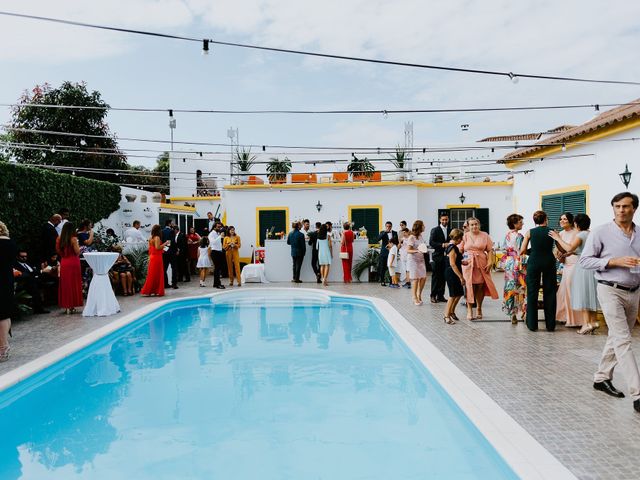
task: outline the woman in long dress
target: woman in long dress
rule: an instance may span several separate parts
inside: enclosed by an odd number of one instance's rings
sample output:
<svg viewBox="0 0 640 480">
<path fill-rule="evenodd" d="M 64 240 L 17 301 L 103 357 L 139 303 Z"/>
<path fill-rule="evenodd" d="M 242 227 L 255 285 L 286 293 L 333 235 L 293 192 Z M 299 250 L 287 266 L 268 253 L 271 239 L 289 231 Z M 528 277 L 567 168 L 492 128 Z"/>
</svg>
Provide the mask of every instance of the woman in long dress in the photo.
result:
<svg viewBox="0 0 640 480">
<path fill-rule="evenodd" d="M 578 232 L 574 227 L 574 219 L 572 213 L 566 212 L 560 216 L 559 223 L 562 229 L 558 236 L 569 249 L 565 248 L 558 242 L 557 237 L 553 237 L 558 247 L 556 258 L 563 264 L 561 281 L 557 291 L 557 301 L 556 320 L 560 322 L 566 322 L 564 326 L 571 327 L 577 327 L 582 325 L 582 316 L 571 308 L 571 286 L 574 268 L 579 257 L 572 252 L 579 244 L 576 238 Z"/>
<path fill-rule="evenodd" d="M 465 233 L 463 239 L 460 250 L 467 255 L 463 263 L 463 275 L 465 279 L 467 300 L 467 320 L 483 319 L 482 306 L 485 296 L 489 295 L 494 299 L 499 299 L 498 294 L 490 273 L 494 258 L 493 241 L 487 233 L 481 231 L 480 221 L 476 217 L 471 217 L 467 219 L 469 226 L 469 232 Z M 473 311 L 473 303 L 477 308 L 477 315 Z"/>
<path fill-rule="evenodd" d="M 162 235 L 162 230 L 160 225 L 153 225 L 151 233 L 151 237 L 149 240 L 149 258 L 147 276 L 143 287 L 140 294 L 144 296 L 164 296 L 164 274 L 163 257 L 164 247 L 170 245 L 169 239 L 163 243 L 161 239 Z"/>
<path fill-rule="evenodd" d="M 595 271 L 583 269 L 576 260 L 572 273 L 570 291 L 571 297 L 571 308 L 575 315 L 577 321 L 581 326 L 577 333 L 580 334 L 589 334 L 594 332 L 600 325 L 596 322 L 596 314 L 598 307 L 597 292 L 597 282 L 595 278 Z M 565 243 L 557 232 L 550 234 L 566 252 L 573 251 L 574 255 L 579 259 L 589 234 L 590 220 L 589 216 L 585 214 L 576 214 L 574 222 L 578 232 L 574 240 L 571 244 Z"/>
<path fill-rule="evenodd" d="M 343 225 L 343 231 L 341 237 L 341 247 L 340 252 L 348 252 L 348 258 L 342 258 L 343 276 L 344 283 L 351 283 L 352 279 L 353 246 L 355 236 L 353 230 L 352 232 L 350 223 L 346 222 Z"/>
<path fill-rule="evenodd" d="M 12 318 L 16 313 L 14 289 L 13 264 L 17 254 L 17 248 L 14 241 L 10 239 L 8 229 L 4 223 L 0 221 L 0 362 L 8 361 L 9 357 L 10 347 L 8 341 Z"/>
<path fill-rule="evenodd" d="M 82 286 L 82 279 L 80 259 L 80 254 L 81 250 L 76 234 L 74 225 L 70 222 L 66 222 L 63 227 L 60 235 L 57 240 L 56 249 L 60 258 L 60 272 L 58 296 L 58 303 L 61 308 L 65 309 L 65 313 L 69 314 L 74 313 L 76 308 L 83 305 Z"/>
<path fill-rule="evenodd" d="M 506 235 L 505 240 L 504 269 L 505 275 L 502 310 L 511 318 L 511 323 L 517 325 L 518 321 L 518 314 L 524 320 L 526 313 L 526 274 L 520 253 L 524 237 L 520 232 L 523 225 L 523 217 L 517 214 L 513 214 L 507 217 L 507 224 L 510 230 Z"/>
<path fill-rule="evenodd" d="M 320 228 L 317 239 L 318 257 L 322 282 L 324 286 L 328 286 L 328 277 L 332 261 L 332 244 L 331 237 L 328 233 L 327 225 L 323 224 Z"/>
<path fill-rule="evenodd" d="M 426 266 L 424 258 L 424 248 L 421 249 L 417 248 L 421 245 L 427 246 L 423 237 L 425 229 L 424 223 L 420 220 L 416 220 L 413 224 L 411 234 L 406 241 L 407 249 L 407 267 L 410 276 L 413 301 L 416 306 L 424 304 L 421 297 L 426 281 Z"/>
</svg>

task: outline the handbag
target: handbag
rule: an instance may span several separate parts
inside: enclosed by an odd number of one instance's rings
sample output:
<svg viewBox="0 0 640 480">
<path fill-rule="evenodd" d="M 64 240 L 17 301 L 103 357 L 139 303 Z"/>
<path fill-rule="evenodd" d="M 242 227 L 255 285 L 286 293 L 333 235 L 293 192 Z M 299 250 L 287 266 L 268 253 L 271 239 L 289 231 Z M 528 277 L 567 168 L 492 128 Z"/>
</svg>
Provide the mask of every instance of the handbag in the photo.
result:
<svg viewBox="0 0 640 480">
<path fill-rule="evenodd" d="M 340 251 L 342 252 L 339 252 L 340 259 L 344 259 L 348 260 L 350 258 L 349 256 L 349 252 L 345 251 Z"/>
</svg>

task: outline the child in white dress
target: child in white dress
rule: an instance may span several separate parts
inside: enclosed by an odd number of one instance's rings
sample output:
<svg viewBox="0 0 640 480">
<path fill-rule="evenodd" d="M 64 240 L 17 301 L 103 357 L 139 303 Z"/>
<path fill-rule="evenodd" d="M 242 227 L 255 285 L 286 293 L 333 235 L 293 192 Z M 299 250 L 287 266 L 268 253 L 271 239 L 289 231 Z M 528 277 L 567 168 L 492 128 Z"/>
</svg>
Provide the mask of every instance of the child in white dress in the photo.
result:
<svg viewBox="0 0 640 480">
<path fill-rule="evenodd" d="M 199 270 L 200 282 L 200 287 L 205 287 L 205 282 L 207 274 L 209 270 L 212 266 L 210 251 L 209 240 L 207 236 L 203 236 L 200 241 L 198 252 L 198 260 L 196 265 Z"/>
</svg>

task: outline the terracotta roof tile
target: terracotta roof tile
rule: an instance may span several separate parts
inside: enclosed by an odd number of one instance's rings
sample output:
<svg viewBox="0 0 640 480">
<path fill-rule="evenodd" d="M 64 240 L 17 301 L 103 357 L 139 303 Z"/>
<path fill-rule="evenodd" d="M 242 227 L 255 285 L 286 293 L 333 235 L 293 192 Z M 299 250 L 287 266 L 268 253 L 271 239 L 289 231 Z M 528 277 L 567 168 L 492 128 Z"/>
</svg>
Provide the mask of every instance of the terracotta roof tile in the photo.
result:
<svg viewBox="0 0 640 480">
<path fill-rule="evenodd" d="M 493 142 L 510 141 L 533 140 L 538 140 L 544 135 L 555 134 L 569 129 L 574 128 L 574 126 L 568 125 L 561 125 L 550 130 L 543 132 L 531 133 L 519 134 L 496 136 L 487 137 L 477 142 Z"/>
<path fill-rule="evenodd" d="M 536 152 L 544 148 L 550 144 L 559 144 L 566 143 L 573 139 L 582 135 L 625 120 L 633 117 L 640 116 L 640 98 L 636 100 L 604 112 L 585 123 L 562 131 L 551 137 L 543 139 L 532 146 L 520 149 L 504 156 L 504 160 L 512 160 L 520 158 Z"/>
</svg>

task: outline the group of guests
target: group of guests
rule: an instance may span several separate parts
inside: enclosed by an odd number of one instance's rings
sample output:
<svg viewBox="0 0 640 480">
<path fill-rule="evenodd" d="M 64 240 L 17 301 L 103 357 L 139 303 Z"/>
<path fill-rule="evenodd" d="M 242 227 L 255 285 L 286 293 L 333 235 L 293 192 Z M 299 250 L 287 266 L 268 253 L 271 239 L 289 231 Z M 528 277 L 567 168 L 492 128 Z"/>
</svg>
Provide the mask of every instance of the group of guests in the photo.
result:
<svg viewBox="0 0 640 480">
<path fill-rule="evenodd" d="M 302 283 L 300 276 L 303 260 L 306 254 L 307 245 L 311 247 L 311 265 L 318 284 L 328 286 L 328 279 L 333 259 L 333 225 L 331 221 L 315 223 L 315 229 L 311 229 L 311 223 L 309 219 L 305 219 L 301 222 L 293 222 L 287 238 L 287 244 L 290 245 L 292 261 L 292 283 Z M 345 222 L 340 237 L 339 255 L 341 260 L 343 272 L 343 283 L 352 283 L 353 243 L 356 237 L 350 222 Z"/>
<path fill-rule="evenodd" d="M 443 320 L 450 325 L 459 319 L 454 310 L 466 292 L 467 320 L 483 319 L 482 307 L 485 295 L 497 299 L 498 294 L 489 272 L 493 263 L 493 242 L 487 233 L 481 231 L 480 221 L 474 217 L 467 219 L 462 230 L 449 228 L 449 214 L 441 214 L 439 220 L 439 224 L 431 230 L 427 241 L 424 234 L 426 229 L 423 220 L 416 220 L 409 230 L 405 221 L 400 222 L 400 229 L 399 233 L 394 230 L 391 222 L 385 222 L 385 229 L 377 236 L 381 246 L 378 269 L 382 286 L 386 285 L 385 271 L 389 270 L 390 288 L 400 288 L 400 282 L 404 282 L 404 286 L 411 286 L 413 304 L 417 306 L 423 305 L 422 295 L 426 284 L 427 264 L 430 260 L 432 272 L 430 302 L 434 303 L 447 302 Z M 445 298 L 445 285 L 449 288 L 449 299 Z"/>
<path fill-rule="evenodd" d="M 173 220 L 167 220 L 163 229 L 160 225 L 153 225 L 149 241 L 149 260 L 146 281 L 140 292 L 143 296 L 164 296 L 166 288 L 179 289 L 178 282 L 190 282 L 193 275 L 199 270 L 200 287 L 204 287 L 208 273 L 213 269 L 213 287 L 219 289 L 226 289 L 221 280 L 225 266 L 229 280 L 229 286 L 241 286 L 241 275 L 239 251 L 241 247 L 241 239 L 233 226 L 226 226 L 209 212 L 207 235 L 199 235 L 192 226 L 187 234 L 182 233 Z M 169 267 L 171 267 L 171 282 L 168 276 Z"/>
</svg>

